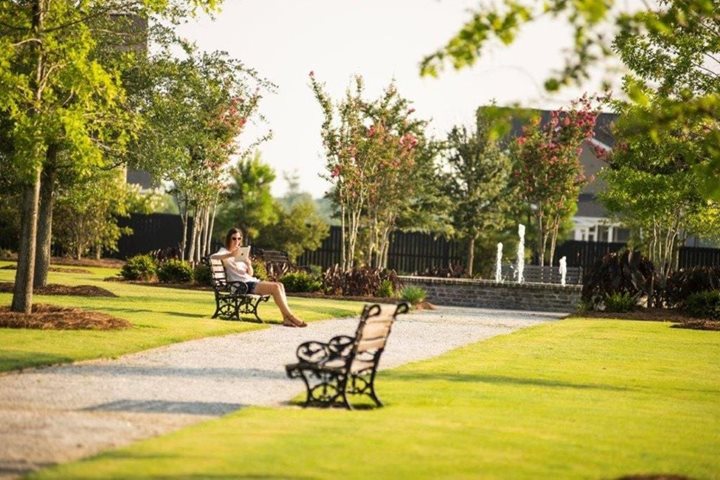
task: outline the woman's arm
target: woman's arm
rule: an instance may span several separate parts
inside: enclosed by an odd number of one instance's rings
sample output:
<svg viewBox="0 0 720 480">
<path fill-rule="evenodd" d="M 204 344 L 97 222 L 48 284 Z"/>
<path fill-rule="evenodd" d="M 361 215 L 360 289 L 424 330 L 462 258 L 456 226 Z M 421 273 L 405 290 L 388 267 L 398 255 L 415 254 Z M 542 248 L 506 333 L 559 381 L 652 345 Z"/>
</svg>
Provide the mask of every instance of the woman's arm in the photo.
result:
<svg viewBox="0 0 720 480">
<path fill-rule="evenodd" d="M 247 267 L 247 271 L 248 275 L 253 276 L 254 274 L 254 270 L 251 264 L 250 258 L 248 258 L 239 262 L 244 263 Z"/>
<path fill-rule="evenodd" d="M 234 257 L 236 251 L 239 248 L 235 247 L 233 249 L 229 250 L 222 249 L 215 253 L 210 255 L 210 258 L 215 259 L 222 260 Z M 225 252 L 222 251 L 225 250 Z"/>
</svg>

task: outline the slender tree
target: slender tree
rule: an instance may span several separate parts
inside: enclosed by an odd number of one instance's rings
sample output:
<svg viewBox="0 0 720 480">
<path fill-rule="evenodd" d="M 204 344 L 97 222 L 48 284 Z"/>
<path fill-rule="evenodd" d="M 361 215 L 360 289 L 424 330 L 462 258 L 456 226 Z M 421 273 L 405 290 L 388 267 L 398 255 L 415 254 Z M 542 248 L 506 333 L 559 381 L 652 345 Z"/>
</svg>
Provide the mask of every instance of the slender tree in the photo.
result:
<svg viewBox="0 0 720 480">
<path fill-rule="evenodd" d="M 445 177 L 447 192 L 453 206 L 452 215 L 456 235 L 467 242 L 467 275 L 472 277 L 476 241 L 482 236 L 486 237 L 503 231 L 509 219 L 508 213 L 514 203 L 514 195 L 510 180 L 512 169 L 512 165 L 509 154 L 500 144 L 493 125 L 494 117 L 481 107 L 477 112 L 475 128 L 469 130 L 466 126 L 453 127 L 447 138 L 447 161 L 449 168 Z"/>
<path fill-rule="evenodd" d="M 553 262 L 554 248 L 560 227 L 566 218 L 574 214 L 580 189 L 587 180 L 583 173 L 580 156 L 584 142 L 593 138 L 595 124 L 598 113 L 589 98 L 583 97 L 568 111 L 553 111 L 549 121 L 543 125 L 538 117 L 523 129 L 523 135 L 517 138 L 514 149 L 517 165 L 514 175 L 520 186 L 519 191 L 527 204 L 532 209 L 537 235 L 537 250 L 540 266 L 544 265 L 549 242 L 550 248 L 549 265 Z"/>
</svg>

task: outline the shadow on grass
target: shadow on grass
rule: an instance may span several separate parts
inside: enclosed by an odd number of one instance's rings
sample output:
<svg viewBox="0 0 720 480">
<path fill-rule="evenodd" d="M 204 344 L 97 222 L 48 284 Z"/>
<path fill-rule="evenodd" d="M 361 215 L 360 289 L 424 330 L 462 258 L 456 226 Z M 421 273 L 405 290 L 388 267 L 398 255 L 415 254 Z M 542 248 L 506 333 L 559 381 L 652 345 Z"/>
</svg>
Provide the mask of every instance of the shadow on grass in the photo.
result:
<svg viewBox="0 0 720 480">
<path fill-rule="evenodd" d="M 226 466 L 227 470 L 222 473 L 210 473 L 201 471 L 194 473 L 189 472 L 161 474 L 155 473 L 149 474 L 122 472 L 122 479 L 127 480 L 146 480 L 150 478 L 157 480 L 194 479 L 207 479 L 268 480 L 310 480 L 318 477 L 284 473 L 276 475 L 264 473 L 245 473 L 233 472 L 231 468 Z M 188 459 L 188 451 L 181 455 L 152 453 L 131 452 L 127 450 L 114 450 L 103 453 L 96 457 L 79 461 L 77 466 L 90 465 L 97 461 L 104 462 L 108 461 L 119 464 L 126 463 L 131 466 L 133 462 L 139 462 L 133 472 L 141 472 L 143 463 L 163 461 L 177 461 L 181 463 Z M 98 478 L 92 474 L 88 475 L 81 466 L 81 471 L 76 474 L 65 472 L 63 478 L 67 480 L 91 478 Z M 50 468 L 46 473 L 55 473 Z M 111 478 L 120 478 L 116 475 Z"/>
<path fill-rule="evenodd" d="M 512 385 L 526 385 L 557 388 L 563 388 L 595 390 L 622 391 L 628 391 L 633 389 L 625 387 L 619 387 L 607 385 L 593 384 L 572 383 L 546 379 L 539 379 L 493 375 L 463 374 L 423 373 L 398 372 L 387 371 L 383 373 L 383 377 L 389 380 L 400 381 L 404 381 L 443 380 L 453 382 L 484 383 Z"/>
<path fill-rule="evenodd" d="M 195 415 L 204 415 L 221 416 L 238 410 L 248 405 L 220 402 L 202 402 L 180 401 L 150 400 L 141 400 L 121 399 L 85 408 L 82 410 L 87 411 L 150 413 L 178 414 Z"/>
<path fill-rule="evenodd" d="M 99 365 L 87 364 L 74 366 L 63 371 L 63 375 L 78 375 L 82 376 L 89 375 L 101 377 L 159 377 L 214 378 L 232 380 L 254 379 L 274 380 L 287 378 L 284 370 L 276 370 L 253 368 L 231 368 L 227 367 L 213 368 L 194 368 L 184 367 L 139 365 L 135 366 L 109 363 Z"/>
<path fill-rule="evenodd" d="M 41 353 L 36 351 L 4 350 L 0 354 L 0 372 L 7 372 L 13 370 L 19 370 L 27 368 L 45 367 L 57 364 L 66 363 L 73 361 L 70 357 L 59 355 Z"/>
<path fill-rule="evenodd" d="M 197 314 L 175 311 L 162 311 L 146 309 L 122 307 L 103 306 L 101 307 L 96 307 L 100 310 L 121 313 L 140 314 L 145 313 L 158 314 L 162 314 L 181 317 L 203 319 L 209 319 L 213 312 L 206 314 Z"/>
</svg>

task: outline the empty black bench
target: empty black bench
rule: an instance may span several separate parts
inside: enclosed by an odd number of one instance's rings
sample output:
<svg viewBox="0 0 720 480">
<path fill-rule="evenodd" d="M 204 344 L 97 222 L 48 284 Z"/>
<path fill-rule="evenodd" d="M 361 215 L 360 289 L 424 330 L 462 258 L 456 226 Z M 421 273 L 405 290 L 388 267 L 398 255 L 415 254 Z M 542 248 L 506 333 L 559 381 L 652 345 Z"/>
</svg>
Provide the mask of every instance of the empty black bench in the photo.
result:
<svg viewBox="0 0 720 480">
<path fill-rule="evenodd" d="M 211 318 L 221 318 L 231 320 L 241 320 L 241 314 L 252 314 L 258 322 L 263 322 L 257 312 L 260 302 L 266 302 L 270 298 L 269 295 L 247 294 L 248 286 L 243 282 L 232 282 L 227 280 L 225 270 L 221 260 L 209 258 L 209 263 L 211 274 L 211 280 L 216 302 L 216 310 Z"/>
<path fill-rule="evenodd" d="M 341 335 L 333 337 L 326 343 L 315 341 L 302 343 L 297 350 L 298 362 L 286 365 L 286 373 L 291 378 L 301 378 L 306 385 L 307 395 L 304 406 L 319 406 L 324 407 L 339 406 L 352 409 L 347 395 L 368 395 L 378 407 L 383 406 L 375 391 L 374 382 L 380 358 L 397 315 L 408 312 L 409 308 L 407 302 L 396 305 L 365 305 L 354 336 Z"/>
</svg>

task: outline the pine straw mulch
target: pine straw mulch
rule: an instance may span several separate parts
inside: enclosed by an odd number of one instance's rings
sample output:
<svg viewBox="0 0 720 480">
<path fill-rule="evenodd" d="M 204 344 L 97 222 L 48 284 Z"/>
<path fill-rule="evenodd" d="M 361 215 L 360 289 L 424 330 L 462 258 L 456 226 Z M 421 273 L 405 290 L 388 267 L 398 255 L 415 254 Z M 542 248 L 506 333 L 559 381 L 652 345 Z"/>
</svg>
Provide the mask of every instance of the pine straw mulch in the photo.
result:
<svg viewBox="0 0 720 480">
<path fill-rule="evenodd" d="M 46 286 L 33 289 L 33 294 L 44 295 L 66 295 L 75 296 L 98 297 L 118 297 L 113 293 L 100 287 L 88 285 L 70 286 L 55 284 L 49 284 Z M 14 284 L 9 282 L 0 282 L 0 292 L 8 293 L 12 293 L 14 289 Z"/>
<path fill-rule="evenodd" d="M 720 331 L 720 321 L 716 320 L 692 317 L 682 311 L 670 309 L 649 308 L 626 312 L 616 312 L 588 311 L 576 314 L 577 316 L 593 318 L 620 319 L 631 320 L 672 322 L 674 328 L 682 328 Z"/>
<path fill-rule="evenodd" d="M 126 320 L 111 316 L 103 313 L 79 309 L 42 304 L 34 304 L 30 315 L 10 311 L 10 307 L 0 307 L 0 327 L 7 328 L 42 329 L 63 330 L 118 330 L 132 327 L 131 323 Z"/>
</svg>

